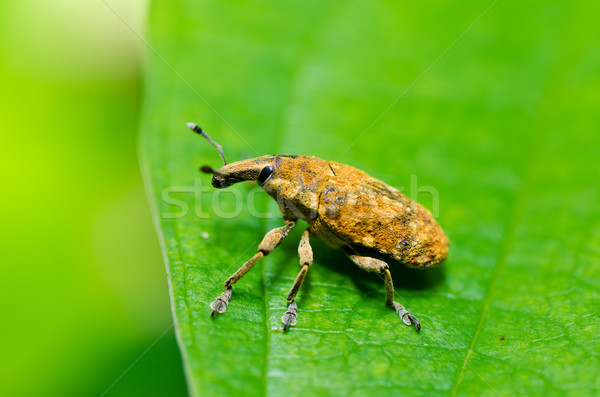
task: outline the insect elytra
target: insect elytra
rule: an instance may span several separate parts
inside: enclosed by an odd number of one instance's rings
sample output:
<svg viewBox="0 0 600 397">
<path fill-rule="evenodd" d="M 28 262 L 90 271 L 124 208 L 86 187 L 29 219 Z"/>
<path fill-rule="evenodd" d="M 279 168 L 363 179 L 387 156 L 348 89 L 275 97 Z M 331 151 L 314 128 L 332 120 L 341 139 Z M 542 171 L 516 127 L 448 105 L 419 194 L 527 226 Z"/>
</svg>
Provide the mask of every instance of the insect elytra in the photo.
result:
<svg viewBox="0 0 600 397">
<path fill-rule="evenodd" d="M 214 141 L 195 123 L 187 123 L 188 127 L 206 138 L 218 151 L 223 163 L 222 167 L 216 170 L 208 166 L 200 167 L 201 172 L 212 174 L 212 186 L 221 190 L 241 181 L 257 181 L 258 185 L 277 202 L 285 224 L 266 233 L 254 255 L 226 280 L 224 292 L 210 304 L 213 316 L 224 313 L 232 297 L 232 286 L 248 273 L 259 260 L 273 251 L 287 236 L 301 219 L 309 225 L 301 236 L 298 251 L 301 268 L 287 296 L 288 308 L 282 318 L 284 331 L 297 323 L 298 309 L 295 298 L 313 262 L 313 253 L 309 238 L 318 237 L 332 247 L 341 248 L 352 261 L 363 270 L 379 273 L 384 278 L 386 304 L 394 309 L 406 325 L 415 325 L 418 332 L 421 327 L 420 322 L 400 304 L 394 300 L 394 288 L 388 264 L 398 263 L 413 268 L 425 268 L 441 263 L 447 258 L 449 241 L 443 230 L 429 211 L 394 188 L 360 170 L 348 165 L 304 155 L 268 155 L 230 163 L 226 162 L 221 146 Z"/>
</svg>

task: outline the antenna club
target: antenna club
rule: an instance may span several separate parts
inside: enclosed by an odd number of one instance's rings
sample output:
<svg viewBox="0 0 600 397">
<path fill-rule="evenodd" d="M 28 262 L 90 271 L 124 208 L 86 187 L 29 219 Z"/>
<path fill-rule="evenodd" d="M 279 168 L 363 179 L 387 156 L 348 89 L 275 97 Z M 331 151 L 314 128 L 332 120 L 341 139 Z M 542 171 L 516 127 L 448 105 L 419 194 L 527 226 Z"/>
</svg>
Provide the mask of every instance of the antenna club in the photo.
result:
<svg viewBox="0 0 600 397">
<path fill-rule="evenodd" d="M 204 132 L 203 131 L 202 128 L 197 125 L 197 124 L 189 122 L 190 123 L 186 123 L 187 127 L 191 129 L 193 131 L 200 134 Z"/>
</svg>

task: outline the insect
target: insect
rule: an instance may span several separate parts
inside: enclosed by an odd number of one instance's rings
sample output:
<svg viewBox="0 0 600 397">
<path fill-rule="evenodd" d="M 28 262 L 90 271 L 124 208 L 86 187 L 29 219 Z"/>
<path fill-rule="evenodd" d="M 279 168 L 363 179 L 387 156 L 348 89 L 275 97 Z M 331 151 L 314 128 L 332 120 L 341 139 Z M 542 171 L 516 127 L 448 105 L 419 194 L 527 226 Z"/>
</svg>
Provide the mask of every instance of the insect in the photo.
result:
<svg viewBox="0 0 600 397">
<path fill-rule="evenodd" d="M 380 274 L 384 279 L 387 305 L 393 308 L 406 325 L 415 325 L 418 332 L 421 327 L 420 322 L 400 304 L 394 300 L 394 289 L 388 263 L 399 263 L 412 268 L 426 268 L 442 262 L 447 258 L 449 240 L 429 211 L 394 188 L 351 166 L 304 155 L 268 155 L 227 164 L 221 146 L 216 143 L 195 123 L 187 123 L 189 128 L 206 138 L 218 150 L 224 165 L 216 171 L 208 166 L 201 167 L 201 171 L 213 175 L 212 186 L 221 190 L 241 181 L 256 181 L 261 188 L 277 201 L 285 224 L 268 232 L 258 247 L 258 251 L 232 275 L 225 282 L 225 291 L 210 304 L 212 315 L 225 313 L 232 295 L 232 286 L 248 273 L 259 260 L 273 251 L 297 224 L 300 218 L 309 225 L 301 237 L 298 250 L 301 268 L 287 296 L 288 308 L 282 318 L 284 331 L 297 323 L 297 304 L 294 300 L 313 262 L 313 252 L 309 241 L 312 236 L 319 237 L 331 246 L 342 248 L 352 262 L 362 269 Z"/>
</svg>

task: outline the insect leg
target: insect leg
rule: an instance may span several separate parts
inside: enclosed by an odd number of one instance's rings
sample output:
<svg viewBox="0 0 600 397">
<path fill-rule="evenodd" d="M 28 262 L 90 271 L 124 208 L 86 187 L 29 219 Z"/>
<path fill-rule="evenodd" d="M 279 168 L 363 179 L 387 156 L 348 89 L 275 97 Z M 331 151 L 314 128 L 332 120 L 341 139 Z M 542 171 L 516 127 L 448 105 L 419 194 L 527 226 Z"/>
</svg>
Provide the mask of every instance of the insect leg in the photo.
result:
<svg viewBox="0 0 600 397">
<path fill-rule="evenodd" d="M 309 242 L 310 231 L 307 227 L 303 234 L 298 248 L 298 252 L 300 259 L 300 264 L 302 267 L 293 284 L 287 297 L 287 301 L 289 304 L 288 310 L 282 318 L 282 322 L 284 323 L 284 331 L 287 331 L 288 328 L 296 324 L 297 314 L 297 306 L 294 299 L 300 288 L 313 261 L 313 252 Z"/>
<path fill-rule="evenodd" d="M 376 272 L 384 276 L 384 280 L 386 291 L 386 304 L 389 306 L 394 308 L 404 323 L 409 326 L 415 324 L 417 331 L 419 331 L 421 327 L 420 322 L 400 304 L 394 300 L 394 288 L 392 279 L 388 264 L 381 260 L 375 258 L 357 255 L 348 253 L 349 258 L 363 270 Z"/>
<path fill-rule="evenodd" d="M 300 264 L 302 267 L 295 280 L 293 284 L 287 297 L 287 302 L 290 303 L 293 301 L 303 282 L 305 278 L 309 268 L 313 262 L 313 252 L 309 242 L 310 231 L 309 231 L 308 227 L 304 232 L 299 243 L 298 252 L 300 260 Z"/>
<path fill-rule="evenodd" d="M 267 255 L 271 252 L 283 241 L 290 231 L 296 224 L 296 220 L 288 220 L 284 226 L 270 230 L 263 239 L 258 248 L 258 252 L 245 263 L 232 275 L 225 281 L 225 291 L 214 301 L 210 305 L 213 317 L 216 313 L 221 314 L 225 312 L 231 296 L 231 286 L 241 279 L 245 274 L 249 272 L 258 261 L 263 257 Z"/>
</svg>

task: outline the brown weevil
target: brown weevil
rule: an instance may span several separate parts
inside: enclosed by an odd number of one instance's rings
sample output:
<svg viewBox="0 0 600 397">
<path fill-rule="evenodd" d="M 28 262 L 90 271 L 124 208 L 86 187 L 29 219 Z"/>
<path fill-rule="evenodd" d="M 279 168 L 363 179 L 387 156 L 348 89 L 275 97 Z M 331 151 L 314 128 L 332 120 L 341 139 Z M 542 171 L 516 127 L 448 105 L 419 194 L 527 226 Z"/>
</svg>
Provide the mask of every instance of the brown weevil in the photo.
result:
<svg viewBox="0 0 600 397">
<path fill-rule="evenodd" d="M 297 306 L 294 299 L 300 288 L 313 261 L 313 253 L 309 241 L 310 236 L 318 236 L 329 245 L 343 249 L 352 262 L 364 270 L 378 273 L 384 277 L 387 305 L 393 307 L 406 325 L 415 325 L 418 332 L 421 328 L 419 321 L 400 304 L 394 300 L 394 287 L 387 262 L 396 262 L 412 268 L 425 268 L 443 262 L 447 257 L 449 241 L 442 229 L 429 211 L 394 188 L 351 166 L 304 155 L 268 155 L 227 164 L 221 148 L 197 124 L 187 123 L 189 128 L 208 139 L 218 150 L 224 165 L 217 170 L 207 166 L 201 167 L 202 172 L 213 174 L 212 185 L 220 190 L 242 181 L 255 181 L 272 197 L 276 200 L 283 215 L 285 225 L 269 231 L 258 246 L 258 252 L 225 281 L 225 290 L 210 306 L 213 315 L 225 312 L 232 295 L 232 285 L 241 279 L 263 257 L 273 251 L 296 225 L 300 218 L 309 224 L 301 238 L 298 250 L 301 268 L 287 296 L 288 309 L 282 318 L 285 330 L 297 323 Z"/>
</svg>

